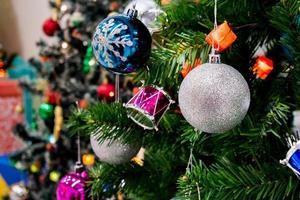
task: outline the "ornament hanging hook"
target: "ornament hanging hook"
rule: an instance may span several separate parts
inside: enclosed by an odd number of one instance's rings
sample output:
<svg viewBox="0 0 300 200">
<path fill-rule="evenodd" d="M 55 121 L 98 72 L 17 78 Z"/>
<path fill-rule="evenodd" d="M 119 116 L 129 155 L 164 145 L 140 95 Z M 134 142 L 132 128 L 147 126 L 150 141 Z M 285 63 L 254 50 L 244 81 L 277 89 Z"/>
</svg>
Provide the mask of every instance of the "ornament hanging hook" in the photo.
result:
<svg viewBox="0 0 300 200">
<path fill-rule="evenodd" d="M 131 18 L 136 18 L 138 15 L 138 11 L 136 9 L 137 0 L 133 3 L 133 4 L 132 8 L 128 9 L 127 13 L 127 17 L 128 16 Z"/>
<path fill-rule="evenodd" d="M 212 42 L 212 46 L 211 53 L 209 55 L 209 63 L 220 64 L 221 62 L 220 55 L 218 54 L 216 54 L 215 44 L 214 43 L 214 39 Z M 214 3 L 214 32 L 217 28 L 217 0 L 215 0 Z M 219 49 L 219 40 L 217 43 L 217 49 Z"/>
</svg>

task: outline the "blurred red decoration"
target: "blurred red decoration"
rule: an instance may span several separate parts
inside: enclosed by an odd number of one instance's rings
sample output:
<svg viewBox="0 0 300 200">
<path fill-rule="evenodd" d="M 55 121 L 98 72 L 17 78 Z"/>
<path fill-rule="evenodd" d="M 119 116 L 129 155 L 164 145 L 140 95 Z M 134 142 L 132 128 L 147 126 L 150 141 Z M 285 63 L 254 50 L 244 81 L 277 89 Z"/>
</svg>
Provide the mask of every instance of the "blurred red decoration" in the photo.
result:
<svg viewBox="0 0 300 200">
<path fill-rule="evenodd" d="M 188 73 L 193 69 L 199 65 L 201 65 L 201 60 L 200 58 L 196 58 L 193 65 L 187 61 L 185 63 L 181 71 L 181 74 L 184 79 Z"/>
<path fill-rule="evenodd" d="M 80 40 L 81 38 L 82 40 L 82 35 L 81 31 L 80 33 L 78 29 L 74 29 L 71 34 L 72 36 L 73 37 Z"/>
<path fill-rule="evenodd" d="M 114 85 L 108 83 L 104 83 L 99 86 L 98 85 L 97 92 L 98 96 L 102 99 L 106 100 L 107 101 L 113 101 L 114 99 L 115 93 L 115 89 Z"/>
<path fill-rule="evenodd" d="M 59 104 L 60 104 L 61 98 L 60 94 L 58 92 L 48 89 L 46 92 L 45 96 L 46 98 L 46 102 L 54 105 Z"/>
<path fill-rule="evenodd" d="M 264 80 L 270 74 L 273 69 L 273 61 L 270 59 L 264 56 L 259 56 L 257 59 L 255 64 L 252 69 L 254 74 L 258 75 L 256 76 Z"/>
<path fill-rule="evenodd" d="M 48 61 L 49 59 L 50 61 L 50 57 L 46 56 L 40 56 L 40 61 L 44 63 Z"/>
<path fill-rule="evenodd" d="M 48 36 L 54 36 L 55 32 L 60 29 L 60 27 L 57 21 L 54 20 L 50 18 L 46 20 L 43 24 L 43 29 L 44 33 Z"/>
<path fill-rule="evenodd" d="M 114 1 L 110 3 L 109 8 L 110 11 L 116 11 L 120 8 L 120 4 L 116 1 Z"/>
<path fill-rule="evenodd" d="M 4 67 L 4 62 L 2 61 L 0 61 L 0 68 Z"/>
<path fill-rule="evenodd" d="M 55 150 L 55 146 L 53 144 L 49 143 L 47 143 L 46 146 L 46 150 L 49 152 L 54 152 Z"/>
<path fill-rule="evenodd" d="M 84 109 L 88 107 L 88 101 L 85 99 L 81 99 L 79 102 L 79 108 Z"/>
<path fill-rule="evenodd" d="M 210 32 L 209 35 L 206 36 L 206 41 L 209 45 L 214 46 L 215 49 L 219 52 L 221 52 L 231 46 L 233 42 L 237 39 L 237 37 L 234 33 L 231 28 L 226 21 L 224 23 L 220 25 L 215 29 Z"/>
</svg>

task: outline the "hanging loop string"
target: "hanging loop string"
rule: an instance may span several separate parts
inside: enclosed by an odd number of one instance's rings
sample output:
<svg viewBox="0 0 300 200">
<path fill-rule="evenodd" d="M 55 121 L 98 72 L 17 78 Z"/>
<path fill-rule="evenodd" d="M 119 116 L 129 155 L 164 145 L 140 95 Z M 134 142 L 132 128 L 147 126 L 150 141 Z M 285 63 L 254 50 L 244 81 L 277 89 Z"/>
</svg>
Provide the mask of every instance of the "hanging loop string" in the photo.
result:
<svg viewBox="0 0 300 200">
<path fill-rule="evenodd" d="M 81 165 L 81 156 L 80 158 L 81 154 L 80 140 L 80 136 L 78 132 L 77 137 L 77 163 L 80 163 Z M 78 101 L 76 101 L 76 105 L 79 113 L 80 111 L 81 113 L 81 109 L 80 109 Z"/>
<path fill-rule="evenodd" d="M 115 102 L 119 103 L 120 101 L 120 76 L 121 75 L 117 74 L 115 76 Z"/>
<path fill-rule="evenodd" d="M 217 35 L 217 49 L 215 47 L 215 42 L 214 38 L 212 41 L 212 45 L 211 54 L 209 54 L 209 63 L 217 63 L 217 64 L 221 63 L 220 55 L 218 54 L 216 54 L 216 49 L 217 51 L 218 50 L 220 46 L 219 39 L 219 35 Z M 218 34 L 216 30 L 217 30 L 217 0 L 214 0 L 214 30 L 213 28 L 214 34 Z"/>
<path fill-rule="evenodd" d="M 215 0 L 214 7 L 214 29 L 218 28 L 217 27 L 217 0 Z"/>
<path fill-rule="evenodd" d="M 214 31 L 216 31 L 217 27 L 217 0 L 214 0 Z M 212 54 L 215 54 L 216 49 L 215 48 L 214 39 L 212 42 Z M 218 39 L 217 45 L 217 49 L 219 49 L 219 41 Z"/>
<path fill-rule="evenodd" d="M 81 154 L 80 139 L 79 133 L 78 132 L 77 141 L 77 162 L 81 163 L 81 157 L 80 159 Z"/>
</svg>

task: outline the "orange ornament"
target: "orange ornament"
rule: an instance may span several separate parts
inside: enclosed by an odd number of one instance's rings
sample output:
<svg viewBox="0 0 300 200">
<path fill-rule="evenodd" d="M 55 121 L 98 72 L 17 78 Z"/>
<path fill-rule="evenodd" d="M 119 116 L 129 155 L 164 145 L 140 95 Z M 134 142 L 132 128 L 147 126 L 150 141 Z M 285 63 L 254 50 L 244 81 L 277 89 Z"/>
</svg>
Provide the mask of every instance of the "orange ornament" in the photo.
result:
<svg viewBox="0 0 300 200">
<path fill-rule="evenodd" d="M 161 4 L 163 5 L 167 5 L 171 3 L 172 0 L 161 0 Z"/>
<path fill-rule="evenodd" d="M 81 99 L 79 102 L 79 108 L 84 109 L 88 107 L 88 101 L 85 99 Z"/>
<path fill-rule="evenodd" d="M 117 11 L 120 7 L 119 3 L 116 1 L 114 1 L 110 3 L 109 8 L 110 11 Z"/>
<path fill-rule="evenodd" d="M 138 87 L 134 87 L 132 91 L 133 93 L 133 95 L 135 95 L 139 92 L 139 88 Z"/>
<path fill-rule="evenodd" d="M 6 77 L 6 71 L 4 69 L 0 69 L 0 77 Z"/>
<path fill-rule="evenodd" d="M 49 152 L 54 152 L 55 150 L 55 146 L 53 144 L 49 143 L 47 143 L 46 146 L 46 150 Z"/>
<path fill-rule="evenodd" d="M 226 49 L 231 46 L 233 42 L 237 39 L 237 37 L 234 33 L 231 28 L 226 21 L 224 23 L 220 25 L 215 29 L 210 32 L 209 35 L 206 36 L 206 41 L 209 45 L 214 46 L 215 49 L 219 52 L 220 52 Z"/>
<path fill-rule="evenodd" d="M 51 59 L 47 56 L 40 56 L 40 61 L 43 63 L 47 62 L 47 61 Z"/>
<path fill-rule="evenodd" d="M 257 75 L 257 77 L 258 77 L 264 80 L 270 74 L 273 69 L 273 61 L 270 59 L 264 56 L 259 56 L 257 59 L 255 64 L 252 69 L 253 73 Z"/>
<path fill-rule="evenodd" d="M 181 74 L 184 79 L 188 73 L 193 69 L 199 65 L 201 65 L 201 60 L 200 58 L 196 58 L 193 65 L 191 65 L 187 60 L 185 63 L 181 71 Z"/>
<path fill-rule="evenodd" d="M 94 165 L 95 161 L 95 156 L 92 154 L 84 154 L 82 157 L 82 161 L 84 165 L 89 166 L 90 166 Z"/>
</svg>

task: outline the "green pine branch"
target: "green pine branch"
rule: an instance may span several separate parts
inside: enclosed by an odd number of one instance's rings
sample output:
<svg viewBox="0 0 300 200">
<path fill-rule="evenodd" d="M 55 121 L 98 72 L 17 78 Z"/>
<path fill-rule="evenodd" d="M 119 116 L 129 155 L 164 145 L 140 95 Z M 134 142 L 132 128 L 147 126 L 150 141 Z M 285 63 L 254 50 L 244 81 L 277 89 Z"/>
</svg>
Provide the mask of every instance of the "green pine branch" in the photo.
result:
<svg viewBox="0 0 300 200">
<path fill-rule="evenodd" d="M 131 120 L 127 117 L 127 113 L 125 108 L 122 104 L 116 103 L 110 104 L 102 103 L 98 103 L 91 106 L 86 110 L 74 111 L 70 117 L 67 125 L 70 132 L 74 134 L 79 134 L 83 136 L 89 136 L 93 133 L 100 143 L 108 139 L 113 139 L 111 140 L 120 139 L 129 143 L 136 142 L 137 138 L 142 138 L 145 132 L 151 135 L 151 131 L 145 131 Z"/>
<path fill-rule="evenodd" d="M 298 180 L 286 167 L 271 163 L 267 163 L 263 164 L 259 167 L 255 167 L 255 165 L 237 165 L 229 162 L 227 159 L 223 158 L 219 162 L 208 167 L 201 162 L 195 164 L 192 171 L 179 179 L 178 182 L 178 195 L 179 199 L 192 199 L 199 200 L 198 196 L 202 199 L 208 200 L 213 199 L 211 200 L 244 199 L 254 200 L 267 199 L 274 200 L 293 199 L 297 199 L 300 197 Z"/>
</svg>

